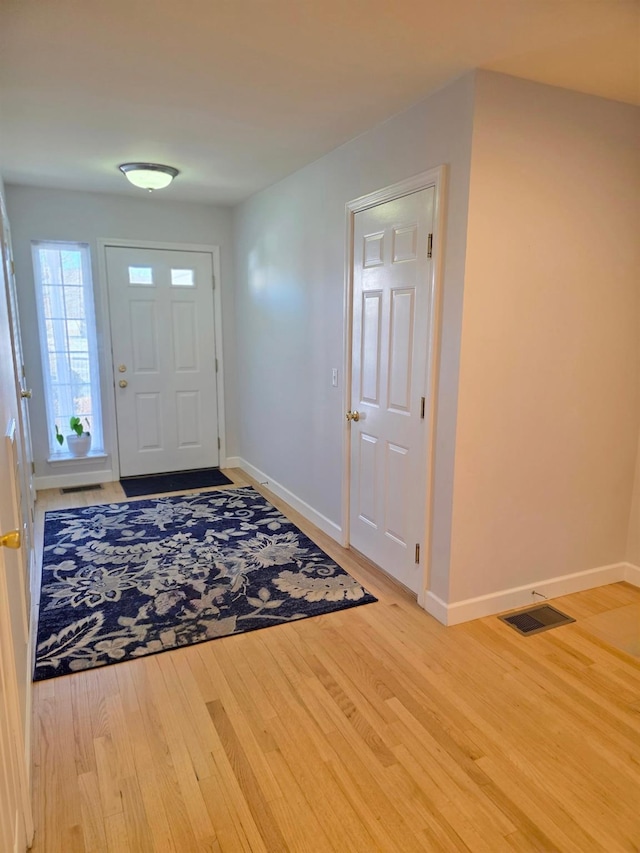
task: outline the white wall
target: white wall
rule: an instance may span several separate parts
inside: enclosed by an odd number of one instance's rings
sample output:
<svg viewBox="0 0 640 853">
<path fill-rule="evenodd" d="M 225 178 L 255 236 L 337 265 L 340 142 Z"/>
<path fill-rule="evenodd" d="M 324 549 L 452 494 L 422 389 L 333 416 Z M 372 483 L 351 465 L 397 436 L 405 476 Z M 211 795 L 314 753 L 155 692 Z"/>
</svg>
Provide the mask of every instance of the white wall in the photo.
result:
<svg viewBox="0 0 640 853">
<path fill-rule="evenodd" d="M 633 107 L 488 72 L 477 74 L 459 391 L 449 602 L 625 561 L 639 430 L 638 239 L 638 110 Z"/>
<path fill-rule="evenodd" d="M 110 360 L 107 319 L 100 293 L 105 283 L 99 279 L 97 240 L 103 238 L 219 245 L 221 249 L 221 263 L 225 376 L 225 402 L 227 449 L 230 455 L 235 454 L 235 423 L 234 366 L 235 344 L 234 339 L 231 216 L 229 209 L 192 203 L 173 202 L 166 197 L 143 195 L 138 199 L 122 196 L 14 186 L 6 186 L 6 200 L 13 242 L 27 377 L 33 389 L 31 408 L 34 457 L 37 478 L 111 470 L 111 457 L 115 449 L 115 419 L 113 389 L 106 381 L 107 366 Z M 48 463 L 48 436 L 44 401 L 31 252 L 31 240 L 68 240 L 88 243 L 91 249 L 103 385 L 102 390 L 106 448 L 109 458 L 105 460 Z"/>
<path fill-rule="evenodd" d="M 459 346 L 473 99 L 473 75 L 467 75 L 401 115 L 394 117 L 238 206 L 235 217 L 238 399 L 241 456 L 339 526 L 341 522 L 341 488 L 344 423 L 343 398 L 343 308 L 345 265 L 345 202 L 443 163 L 449 164 L 449 213 L 446 240 L 442 372 L 437 435 L 438 455 L 435 496 L 435 582 L 448 564 L 450 512 Z M 340 368 L 339 388 L 331 388 L 331 368 Z"/>
</svg>

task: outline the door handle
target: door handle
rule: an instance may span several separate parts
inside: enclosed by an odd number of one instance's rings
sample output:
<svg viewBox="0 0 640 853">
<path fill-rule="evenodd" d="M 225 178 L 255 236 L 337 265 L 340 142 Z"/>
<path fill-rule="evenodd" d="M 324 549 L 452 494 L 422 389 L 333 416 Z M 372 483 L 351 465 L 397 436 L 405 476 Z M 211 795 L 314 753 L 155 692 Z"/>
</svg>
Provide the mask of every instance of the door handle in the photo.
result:
<svg viewBox="0 0 640 853">
<path fill-rule="evenodd" d="M 129 385 L 128 384 L 127 380 L 121 379 L 118 384 L 120 388 L 125 388 Z"/>
<path fill-rule="evenodd" d="M 360 417 L 360 415 L 358 411 L 350 411 L 346 413 L 346 417 L 347 421 L 355 421 L 355 422 L 359 421 Z"/>
<path fill-rule="evenodd" d="M 14 549 L 19 549 L 21 546 L 21 535 L 19 530 L 15 530 L 0 536 L 0 546 L 9 548 Z"/>
<path fill-rule="evenodd" d="M 27 389 L 25 390 L 21 390 L 20 395 L 22 399 L 31 399 L 32 397 L 32 391 L 31 389 Z"/>
<path fill-rule="evenodd" d="M 125 373 L 127 369 L 126 365 L 124 364 L 120 364 L 118 368 L 118 371 L 121 373 Z"/>
</svg>

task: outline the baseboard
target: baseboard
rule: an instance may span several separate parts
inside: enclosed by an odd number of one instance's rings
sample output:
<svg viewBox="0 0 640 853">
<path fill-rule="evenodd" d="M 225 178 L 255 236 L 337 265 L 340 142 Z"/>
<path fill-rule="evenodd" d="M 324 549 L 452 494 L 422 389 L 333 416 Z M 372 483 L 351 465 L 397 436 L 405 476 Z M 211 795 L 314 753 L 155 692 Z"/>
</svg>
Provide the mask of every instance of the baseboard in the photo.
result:
<svg viewBox="0 0 640 853">
<path fill-rule="evenodd" d="M 228 457 L 225 459 L 220 460 L 220 469 L 229 468 L 233 468 L 242 467 L 242 461 L 241 457 L 235 456 L 233 457 Z"/>
<path fill-rule="evenodd" d="M 640 568 L 627 563 L 618 563 L 581 572 L 549 579 L 469 599 L 448 603 L 443 601 L 429 590 L 425 592 L 423 605 L 426 611 L 443 624 L 449 626 L 537 603 L 541 603 L 544 599 L 532 596 L 533 589 L 549 599 L 617 582 L 626 581 L 640 587 Z"/>
<path fill-rule="evenodd" d="M 418 596 L 418 603 L 432 616 L 438 621 L 444 625 L 449 625 L 448 612 L 448 605 L 437 596 L 429 590 L 425 590 L 424 596 Z"/>
<path fill-rule="evenodd" d="M 630 563 L 625 564 L 625 580 L 629 583 L 635 586 L 640 587 L 640 567 Z"/>
<path fill-rule="evenodd" d="M 226 467 L 239 467 L 261 484 L 265 486 L 276 495 L 284 500 L 294 509 L 332 538 L 341 543 L 342 528 L 327 518 L 293 493 L 263 472 L 240 457 L 231 457 L 226 463 L 233 462 L 233 466 L 230 464 Z"/>
<path fill-rule="evenodd" d="M 112 470 L 100 470 L 102 471 L 83 472 L 68 474 L 62 474 L 34 477 L 34 487 L 36 492 L 48 489 L 63 488 L 82 486 L 112 482 L 118 479 Z"/>
</svg>

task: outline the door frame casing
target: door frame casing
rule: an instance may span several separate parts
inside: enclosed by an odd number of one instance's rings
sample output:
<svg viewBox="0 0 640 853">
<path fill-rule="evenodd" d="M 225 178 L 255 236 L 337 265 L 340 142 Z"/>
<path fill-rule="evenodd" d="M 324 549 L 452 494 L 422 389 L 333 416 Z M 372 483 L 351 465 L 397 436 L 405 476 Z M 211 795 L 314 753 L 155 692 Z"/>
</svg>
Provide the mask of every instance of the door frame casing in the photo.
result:
<svg viewBox="0 0 640 853">
<path fill-rule="evenodd" d="M 442 297 L 447 169 L 446 165 L 442 165 L 350 201 L 345 205 L 346 225 L 346 255 L 343 315 L 344 321 L 343 375 L 344 379 L 343 412 L 347 412 L 351 405 L 352 379 L 353 295 L 354 286 L 353 277 L 355 214 L 431 187 L 435 188 L 431 274 L 428 284 L 429 336 L 426 371 L 426 392 L 428 407 L 425 427 L 427 431 L 425 445 L 426 488 L 423 545 L 423 575 L 418 594 L 418 603 L 423 606 L 425 593 L 429 589 L 430 575 L 433 507 L 433 486 L 435 467 L 435 443 L 441 327 Z M 350 547 L 351 432 L 350 426 L 345 419 L 343 427 L 342 546 Z"/>
<path fill-rule="evenodd" d="M 215 351 L 214 357 L 217 361 L 218 369 L 216 376 L 217 416 L 217 434 L 220 440 L 219 457 L 219 467 L 226 467 L 226 438 L 225 427 L 223 337 L 220 261 L 220 246 L 209 244 L 176 243 L 170 242 L 101 238 L 97 240 L 99 292 L 95 297 L 100 304 L 100 312 L 103 319 L 105 340 L 101 344 L 99 335 L 99 348 L 104 354 L 104 373 L 109 389 L 109 405 L 103 408 L 103 416 L 108 421 L 106 433 L 112 436 L 114 444 L 111 455 L 112 471 L 116 481 L 120 479 L 119 443 L 116 420 L 115 377 L 112 348 L 112 332 L 108 293 L 108 282 L 106 252 L 109 247 L 178 251 L 210 254 L 212 258 L 213 277 Z M 215 361 L 211 368 L 215 370 Z"/>
</svg>

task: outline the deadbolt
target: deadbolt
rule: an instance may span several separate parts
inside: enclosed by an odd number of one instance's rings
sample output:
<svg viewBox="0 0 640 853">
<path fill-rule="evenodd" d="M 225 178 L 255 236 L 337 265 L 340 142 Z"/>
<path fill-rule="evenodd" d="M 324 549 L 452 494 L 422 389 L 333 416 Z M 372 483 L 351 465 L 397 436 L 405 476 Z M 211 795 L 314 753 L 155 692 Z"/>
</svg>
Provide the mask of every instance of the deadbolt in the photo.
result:
<svg viewBox="0 0 640 853">
<path fill-rule="evenodd" d="M 118 368 L 118 371 L 121 373 L 125 373 L 127 370 L 127 368 L 125 364 L 120 364 Z"/>
</svg>

